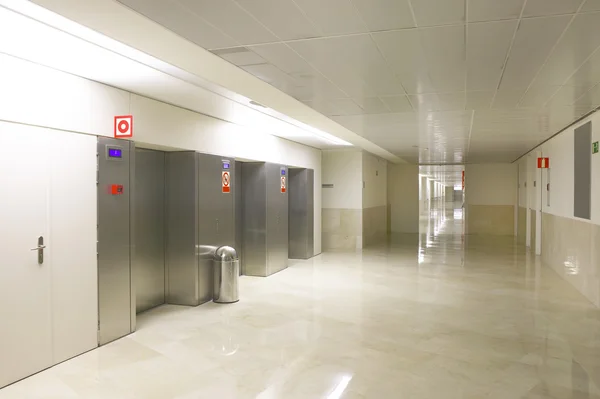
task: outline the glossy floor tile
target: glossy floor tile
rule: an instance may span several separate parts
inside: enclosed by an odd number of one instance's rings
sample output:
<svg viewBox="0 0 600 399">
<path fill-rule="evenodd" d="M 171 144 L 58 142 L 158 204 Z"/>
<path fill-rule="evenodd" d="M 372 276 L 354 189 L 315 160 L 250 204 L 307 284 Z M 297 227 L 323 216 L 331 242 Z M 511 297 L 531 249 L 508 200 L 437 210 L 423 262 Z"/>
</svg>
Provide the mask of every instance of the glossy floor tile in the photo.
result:
<svg viewBox="0 0 600 399">
<path fill-rule="evenodd" d="M 233 398 L 287 399 L 390 398 L 487 398 L 494 399 L 533 398 L 600 398 L 600 311 L 549 268 L 544 267 L 510 238 L 465 238 L 461 235 L 462 211 L 446 206 L 426 212 L 422 234 L 392 236 L 389 242 L 357 252 L 326 253 L 309 261 L 293 261 L 290 268 L 268 278 L 241 277 L 241 302 L 230 305 L 209 304 L 194 308 L 163 306 L 139 316 L 137 333 L 0 390 L 0 399 L 57 398 L 164 399 Z"/>
</svg>

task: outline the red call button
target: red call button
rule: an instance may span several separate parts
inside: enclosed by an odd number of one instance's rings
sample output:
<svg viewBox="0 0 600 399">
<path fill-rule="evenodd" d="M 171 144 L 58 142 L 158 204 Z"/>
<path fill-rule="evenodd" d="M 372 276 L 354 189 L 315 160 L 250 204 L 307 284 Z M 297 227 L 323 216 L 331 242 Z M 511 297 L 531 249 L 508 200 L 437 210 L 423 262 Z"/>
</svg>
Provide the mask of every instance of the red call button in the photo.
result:
<svg viewBox="0 0 600 399">
<path fill-rule="evenodd" d="M 114 195 L 120 195 L 124 193 L 124 189 L 123 185 L 118 185 L 114 184 L 112 185 L 111 186 L 111 194 Z"/>
</svg>

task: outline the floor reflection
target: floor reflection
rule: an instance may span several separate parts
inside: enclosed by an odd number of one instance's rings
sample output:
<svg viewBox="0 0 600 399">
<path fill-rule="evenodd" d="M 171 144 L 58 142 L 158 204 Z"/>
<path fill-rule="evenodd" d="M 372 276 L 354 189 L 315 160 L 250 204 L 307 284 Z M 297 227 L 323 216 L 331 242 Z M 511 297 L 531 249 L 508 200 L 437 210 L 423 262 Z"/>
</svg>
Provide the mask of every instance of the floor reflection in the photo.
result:
<svg viewBox="0 0 600 399">
<path fill-rule="evenodd" d="M 163 399 L 233 398 L 288 399 L 376 399 L 399 398 L 424 399 L 512 399 L 573 398 L 600 399 L 600 311 L 580 295 L 576 290 L 515 243 L 512 237 L 465 237 L 462 233 L 463 216 L 461 206 L 444 204 L 421 214 L 421 234 L 392 236 L 389 240 L 359 252 L 326 253 L 307 261 L 290 261 L 290 268 L 267 278 L 241 277 L 241 302 L 231 305 L 206 304 L 195 308 L 164 306 L 140 315 L 136 333 L 1 390 L 0 399 L 58 398 Z"/>
</svg>

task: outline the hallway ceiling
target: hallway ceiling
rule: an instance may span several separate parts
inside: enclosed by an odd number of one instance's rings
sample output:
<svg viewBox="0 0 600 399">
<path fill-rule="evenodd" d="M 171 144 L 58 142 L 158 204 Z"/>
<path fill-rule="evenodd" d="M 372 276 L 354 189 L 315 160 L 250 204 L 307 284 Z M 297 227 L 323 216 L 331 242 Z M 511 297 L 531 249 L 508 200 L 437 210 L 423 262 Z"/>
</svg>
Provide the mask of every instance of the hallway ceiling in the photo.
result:
<svg viewBox="0 0 600 399">
<path fill-rule="evenodd" d="M 430 165 L 426 166 L 419 166 L 419 175 L 426 176 L 431 179 L 442 183 L 447 186 L 460 186 L 462 183 L 462 173 L 464 170 L 464 166 L 460 165 Z"/>
<path fill-rule="evenodd" d="M 600 16 L 600 0 L 224 0 L 119 0 L 120 2 L 281 90 L 376 144 L 408 161 L 427 163 L 483 162 L 504 162 L 511 161 L 600 104 Z"/>
</svg>

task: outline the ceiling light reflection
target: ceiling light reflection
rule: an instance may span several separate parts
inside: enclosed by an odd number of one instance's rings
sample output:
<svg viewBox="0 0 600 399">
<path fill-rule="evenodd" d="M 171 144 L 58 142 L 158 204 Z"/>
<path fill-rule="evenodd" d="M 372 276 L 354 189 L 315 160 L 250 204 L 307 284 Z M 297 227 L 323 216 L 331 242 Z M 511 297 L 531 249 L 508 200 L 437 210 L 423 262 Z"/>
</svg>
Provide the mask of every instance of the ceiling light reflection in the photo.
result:
<svg viewBox="0 0 600 399">
<path fill-rule="evenodd" d="M 340 399 L 345 390 L 352 379 L 352 376 L 348 375 L 344 375 L 341 379 L 337 386 L 335 388 L 326 398 L 327 399 Z"/>
</svg>

